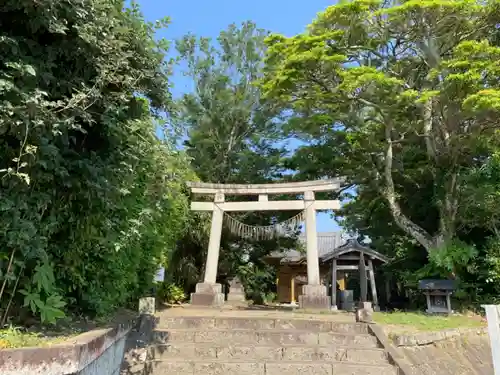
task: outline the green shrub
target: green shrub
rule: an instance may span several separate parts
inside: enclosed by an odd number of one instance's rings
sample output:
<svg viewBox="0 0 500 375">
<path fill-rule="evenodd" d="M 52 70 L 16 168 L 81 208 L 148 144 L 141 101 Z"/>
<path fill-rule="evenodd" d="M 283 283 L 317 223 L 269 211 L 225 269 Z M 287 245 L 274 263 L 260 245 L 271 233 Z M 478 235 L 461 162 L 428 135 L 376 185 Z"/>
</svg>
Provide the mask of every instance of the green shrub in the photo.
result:
<svg viewBox="0 0 500 375">
<path fill-rule="evenodd" d="M 157 297 L 162 301 L 171 304 L 177 304 L 182 302 L 186 300 L 186 295 L 181 287 L 175 285 L 175 284 L 165 282 L 162 283 L 157 291 Z"/>
<path fill-rule="evenodd" d="M 37 4 L 7 0 L 3 2 L 1 46 L 3 52 L 0 70 L 0 237 L 0 320 L 8 315 L 8 305 L 14 318 L 23 305 L 45 321 L 52 321 L 68 312 L 89 315 L 105 315 L 117 308 L 134 302 L 152 286 L 155 271 L 182 234 L 189 209 L 184 183 L 190 173 L 188 159 L 167 142 L 160 141 L 156 135 L 160 118 L 157 113 L 168 112 L 172 105 L 168 88 L 169 66 L 165 65 L 166 44 L 155 38 L 155 30 L 166 26 L 165 20 L 152 24 L 145 22 L 135 3 L 125 8 L 122 1 L 94 0 L 71 2 L 40 0 Z"/>
<path fill-rule="evenodd" d="M 257 265 L 250 263 L 243 266 L 240 266 L 238 272 L 240 279 L 245 289 L 246 297 L 258 305 L 274 300 L 274 290 L 276 283 L 276 273 L 274 268 L 265 264 Z"/>
</svg>

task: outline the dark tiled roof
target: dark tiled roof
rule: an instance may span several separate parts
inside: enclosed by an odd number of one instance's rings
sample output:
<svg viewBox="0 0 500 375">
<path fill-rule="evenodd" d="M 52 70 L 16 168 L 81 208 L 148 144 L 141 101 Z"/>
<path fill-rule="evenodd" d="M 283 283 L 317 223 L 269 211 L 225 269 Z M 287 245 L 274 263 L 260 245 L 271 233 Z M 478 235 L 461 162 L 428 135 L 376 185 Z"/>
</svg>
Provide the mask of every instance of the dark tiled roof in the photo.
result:
<svg viewBox="0 0 500 375">
<path fill-rule="evenodd" d="M 366 246 L 361 244 L 355 239 L 349 237 L 345 232 L 320 232 L 317 234 L 318 242 L 318 256 L 321 262 L 327 262 L 343 254 L 351 252 L 362 252 L 387 264 L 389 260 L 386 256 Z M 281 258 L 281 262 L 297 262 L 306 260 L 306 240 L 304 232 L 298 237 L 300 250 L 298 249 L 293 249 L 283 252 L 274 252 L 270 254 L 270 257 L 275 258 Z"/>
<path fill-rule="evenodd" d="M 455 290 L 456 288 L 456 284 L 454 280 L 441 280 L 425 279 L 419 281 L 419 289 L 424 290 Z"/>
<path fill-rule="evenodd" d="M 354 252 L 363 253 L 381 261 L 384 263 L 389 263 L 389 258 L 382 254 L 369 247 L 359 243 L 357 239 L 350 238 L 342 245 L 329 252 L 321 257 L 320 257 L 322 262 L 327 262 L 344 254 Z"/>
<path fill-rule="evenodd" d="M 318 255 L 320 258 L 327 254 L 331 251 L 335 249 L 344 245 L 347 241 L 349 237 L 343 232 L 319 232 L 318 235 Z M 304 245 L 305 243 L 305 235 L 304 237 Z"/>
<path fill-rule="evenodd" d="M 348 236 L 343 232 L 320 232 L 317 234 L 318 242 L 318 254 L 319 258 L 323 257 L 335 249 L 347 243 Z M 272 257 L 283 258 L 282 261 L 291 261 L 295 262 L 306 258 L 305 249 L 306 244 L 306 240 L 305 233 L 303 233 L 298 238 L 299 242 L 299 246 L 303 247 L 303 251 L 292 249 L 285 252 L 275 252 L 270 255 Z"/>
</svg>

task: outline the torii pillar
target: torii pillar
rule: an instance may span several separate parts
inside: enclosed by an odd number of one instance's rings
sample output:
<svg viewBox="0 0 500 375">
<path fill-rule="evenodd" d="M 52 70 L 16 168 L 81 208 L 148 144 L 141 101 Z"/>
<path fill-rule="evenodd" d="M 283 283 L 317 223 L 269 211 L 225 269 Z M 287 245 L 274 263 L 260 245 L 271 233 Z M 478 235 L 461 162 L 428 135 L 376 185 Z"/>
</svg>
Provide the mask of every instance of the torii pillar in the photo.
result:
<svg viewBox="0 0 500 375">
<path fill-rule="evenodd" d="M 212 219 L 210 237 L 205 270 L 204 280 L 196 285 L 196 291 L 191 296 L 191 305 L 214 306 L 221 306 L 224 302 L 224 296 L 221 285 L 216 282 L 220 244 L 224 212 L 253 211 L 305 210 L 306 239 L 308 284 L 303 286 L 302 293 L 299 297 L 299 307 L 307 309 L 330 309 L 330 300 L 326 286 L 320 283 L 319 260 L 317 244 L 316 211 L 339 209 L 340 205 L 339 200 L 315 200 L 315 191 L 331 191 L 340 189 L 341 180 L 320 180 L 318 181 L 288 183 L 245 185 L 216 184 L 192 182 L 188 184 L 193 194 L 214 195 L 214 202 L 191 202 L 191 209 L 195 211 L 212 211 Z M 268 194 L 286 194 L 289 193 L 304 194 L 304 199 L 287 201 L 269 201 Z M 225 195 L 259 195 L 258 201 L 236 202 L 225 202 Z"/>
<path fill-rule="evenodd" d="M 304 192 L 304 199 L 306 206 L 305 220 L 306 238 L 307 273 L 308 284 L 302 287 L 302 293 L 299 297 L 299 307 L 306 309 L 330 309 L 331 300 L 327 291 L 327 287 L 321 283 L 319 267 L 318 244 L 317 238 L 316 217 L 315 198 L 313 190 Z"/>
<path fill-rule="evenodd" d="M 216 193 L 215 195 L 210 234 L 205 270 L 204 281 L 196 284 L 196 292 L 191 294 L 191 305 L 214 306 L 221 306 L 224 304 L 225 296 L 222 292 L 222 285 L 216 282 L 219 255 L 224 213 L 222 209 L 218 207 L 218 203 L 223 203 L 225 198 L 223 193 Z"/>
</svg>

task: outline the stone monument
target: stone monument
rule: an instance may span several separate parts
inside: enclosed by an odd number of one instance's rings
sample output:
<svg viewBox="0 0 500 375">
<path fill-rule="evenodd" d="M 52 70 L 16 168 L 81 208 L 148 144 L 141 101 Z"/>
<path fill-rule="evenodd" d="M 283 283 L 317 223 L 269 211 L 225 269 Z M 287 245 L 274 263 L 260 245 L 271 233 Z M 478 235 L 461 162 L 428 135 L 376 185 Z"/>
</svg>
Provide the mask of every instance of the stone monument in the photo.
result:
<svg viewBox="0 0 500 375">
<path fill-rule="evenodd" d="M 238 277 L 236 276 L 230 281 L 229 292 L 227 298 L 228 302 L 245 302 L 246 298 L 244 289 Z"/>
<path fill-rule="evenodd" d="M 145 297 L 139 299 L 139 314 L 142 315 L 154 315 L 155 313 L 155 298 L 153 297 Z"/>
<path fill-rule="evenodd" d="M 373 321 L 373 311 L 374 313 L 373 307 L 371 302 L 359 302 L 355 310 L 356 322 L 368 323 L 372 323 Z"/>
</svg>

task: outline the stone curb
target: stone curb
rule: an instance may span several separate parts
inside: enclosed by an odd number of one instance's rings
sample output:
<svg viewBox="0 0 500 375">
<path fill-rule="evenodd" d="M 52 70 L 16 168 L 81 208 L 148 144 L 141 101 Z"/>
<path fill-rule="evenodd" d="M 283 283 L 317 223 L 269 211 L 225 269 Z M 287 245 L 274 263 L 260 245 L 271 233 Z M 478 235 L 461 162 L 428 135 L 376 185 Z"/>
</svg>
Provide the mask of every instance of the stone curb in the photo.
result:
<svg viewBox="0 0 500 375">
<path fill-rule="evenodd" d="M 488 333 L 487 326 L 483 328 L 461 328 L 451 329 L 435 332 L 426 332 L 411 334 L 394 335 L 394 344 L 398 347 L 411 347 L 432 344 L 432 343 L 446 340 L 459 337 L 470 334 L 480 334 L 480 335 Z"/>
<path fill-rule="evenodd" d="M 27 375 L 40 374 L 61 375 L 77 373 L 101 356 L 106 350 L 129 333 L 133 326 L 134 320 L 124 324 L 120 324 L 113 328 L 98 329 L 86 332 L 61 343 L 46 347 L 31 347 L 12 349 L 6 349 L 0 350 L 0 374 L 5 375 Z"/>
<path fill-rule="evenodd" d="M 368 328 L 371 333 L 375 336 L 388 355 L 389 361 L 396 367 L 398 371 L 398 375 L 412 375 L 413 373 L 410 365 L 407 361 L 404 356 L 391 342 L 381 327 L 375 324 L 369 324 Z"/>
</svg>

